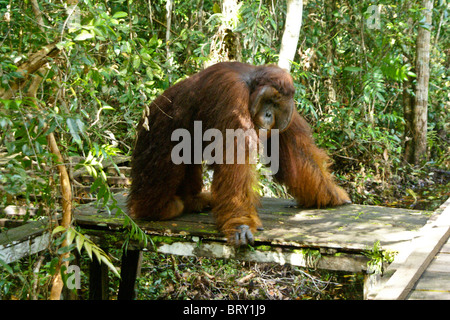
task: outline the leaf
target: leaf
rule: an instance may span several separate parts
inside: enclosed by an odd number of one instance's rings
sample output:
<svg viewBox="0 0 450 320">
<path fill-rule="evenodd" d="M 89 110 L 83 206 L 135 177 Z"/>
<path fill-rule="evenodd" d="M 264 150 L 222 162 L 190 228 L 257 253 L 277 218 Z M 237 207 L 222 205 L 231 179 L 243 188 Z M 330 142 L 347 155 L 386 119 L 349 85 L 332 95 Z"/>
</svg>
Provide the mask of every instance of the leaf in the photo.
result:
<svg viewBox="0 0 450 320">
<path fill-rule="evenodd" d="M 377 92 L 376 95 L 381 102 L 385 102 L 385 100 L 383 96 L 380 92 Z"/>
<path fill-rule="evenodd" d="M 55 274 L 56 268 L 58 264 L 59 260 L 59 257 L 55 257 L 50 261 L 49 272 L 52 276 L 53 275 Z"/>
<path fill-rule="evenodd" d="M 102 259 L 102 255 L 100 250 L 101 249 L 97 247 L 93 247 L 92 250 L 96 257 L 98 262 L 101 263 Z"/>
<path fill-rule="evenodd" d="M 76 121 L 77 126 L 80 133 L 83 134 L 84 134 L 84 125 L 83 121 L 80 120 L 82 119 L 77 118 Z"/>
<path fill-rule="evenodd" d="M 111 262 L 107 256 L 103 255 L 101 257 L 101 261 L 106 264 L 109 268 L 116 276 L 120 278 L 120 275 L 115 267 Z"/>
<path fill-rule="evenodd" d="M 71 134 L 73 139 L 78 143 L 82 142 L 81 141 L 81 139 L 79 135 L 79 131 L 78 124 L 76 120 L 71 118 L 69 118 L 66 120 L 67 126 L 68 124 L 69 131 Z"/>
<path fill-rule="evenodd" d="M 83 41 L 94 37 L 94 34 L 91 33 L 85 30 L 83 30 L 79 35 L 74 38 L 75 41 Z"/>
<path fill-rule="evenodd" d="M 112 17 L 114 19 L 122 18 L 128 16 L 128 14 L 127 13 L 122 11 L 119 11 L 115 13 Z"/>
<path fill-rule="evenodd" d="M 134 55 L 133 60 L 133 67 L 134 69 L 138 69 L 141 63 L 141 60 L 139 56 L 138 55 Z"/>
<path fill-rule="evenodd" d="M 79 234 L 76 238 L 76 246 L 79 253 L 81 253 L 82 248 L 85 241 L 85 237 L 83 235 Z"/>
<path fill-rule="evenodd" d="M 57 233 L 60 232 L 62 232 L 66 230 L 66 228 L 62 226 L 57 226 L 52 232 L 52 236 Z"/>
<path fill-rule="evenodd" d="M 68 245 L 72 244 L 73 241 L 77 234 L 77 233 L 73 228 L 69 228 L 67 231 L 67 239 L 66 237 L 67 243 Z"/>
<path fill-rule="evenodd" d="M 214 1 L 213 9 L 213 13 L 218 14 L 216 13 L 221 13 L 221 7 L 215 2 Z"/>
<path fill-rule="evenodd" d="M 95 192 L 100 186 L 103 182 L 103 179 L 100 177 L 98 177 L 91 186 L 90 190 L 92 191 L 90 192 Z"/>
<path fill-rule="evenodd" d="M 362 68 L 353 66 L 348 66 L 350 67 L 345 67 L 344 69 L 345 71 L 354 72 L 358 72 L 363 70 Z"/>
<path fill-rule="evenodd" d="M 61 41 L 63 42 L 58 42 L 56 45 L 56 46 L 59 50 L 66 49 L 74 45 L 75 43 L 71 41 Z"/>
<path fill-rule="evenodd" d="M 61 247 L 57 250 L 57 254 L 59 255 L 62 255 L 68 253 L 72 250 L 72 246 L 68 245 L 66 246 Z"/>
<path fill-rule="evenodd" d="M 414 199 L 415 203 L 417 200 L 417 195 L 413 190 L 408 188 L 407 190 L 406 188 L 406 192 L 410 194 Z"/>
<path fill-rule="evenodd" d="M 87 252 L 88 255 L 91 260 L 92 260 L 92 245 L 89 241 L 85 241 L 84 243 L 84 247 Z"/>
<path fill-rule="evenodd" d="M 383 157 L 385 161 L 388 161 L 389 159 L 389 154 L 388 149 L 385 149 L 383 153 Z"/>
<path fill-rule="evenodd" d="M 14 273 L 12 268 L 1 259 L 0 260 L 0 265 L 4 267 L 3 268 L 10 274 L 13 275 Z"/>
</svg>

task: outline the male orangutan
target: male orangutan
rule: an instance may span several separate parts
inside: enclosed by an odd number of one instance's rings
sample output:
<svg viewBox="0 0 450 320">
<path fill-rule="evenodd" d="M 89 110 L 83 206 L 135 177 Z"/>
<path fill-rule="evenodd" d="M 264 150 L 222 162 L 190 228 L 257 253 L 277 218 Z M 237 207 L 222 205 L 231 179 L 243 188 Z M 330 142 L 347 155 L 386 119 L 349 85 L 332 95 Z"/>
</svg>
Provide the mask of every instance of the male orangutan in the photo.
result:
<svg viewBox="0 0 450 320">
<path fill-rule="evenodd" d="M 211 193 L 202 193 L 202 164 L 197 162 L 174 163 L 172 150 L 176 144 L 171 137 L 177 128 L 194 135 L 194 123 L 201 123 L 203 130 L 214 129 L 224 134 L 229 129 L 249 131 L 256 133 L 245 138 L 244 147 L 248 147 L 252 139 L 258 139 L 258 132 L 265 131 L 269 145 L 271 139 L 270 130 L 279 129 L 279 169 L 275 176 L 277 181 L 286 186 L 301 207 L 323 207 L 351 203 L 347 193 L 335 183 L 328 169 L 329 157 L 313 143 L 309 124 L 296 112 L 293 97 L 295 91 L 292 78 L 287 72 L 274 65 L 256 66 L 234 62 L 216 64 L 170 87 L 147 108 L 138 127 L 138 137 L 132 157 L 132 184 L 128 200 L 129 213 L 132 217 L 153 220 L 165 220 L 179 216 L 184 212 L 199 211 L 211 206 L 219 230 L 236 246 L 254 242 L 253 233 L 258 229 L 262 230 L 262 225 L 257 213 L 258 197 L 254 190 L 256 179 L 255 165 L 250 163 L 233 163 L 218 161 L 210 165 L 214 172 Z M 224 145 L 224 160 L 227 151 Z M 249 154 L 244 154 L 248 161 Z"/>
</svg>

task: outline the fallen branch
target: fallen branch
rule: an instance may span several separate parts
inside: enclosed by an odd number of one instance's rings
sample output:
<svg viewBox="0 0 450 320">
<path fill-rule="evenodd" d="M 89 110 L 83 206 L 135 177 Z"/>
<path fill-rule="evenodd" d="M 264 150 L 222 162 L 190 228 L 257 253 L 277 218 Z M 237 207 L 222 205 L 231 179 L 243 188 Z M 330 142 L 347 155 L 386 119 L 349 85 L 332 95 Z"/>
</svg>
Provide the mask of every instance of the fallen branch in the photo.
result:
<svg viewBox="0 0 450 320">
<path fill-rule="evenodd" d="M 29 79 L 30 75 L 34 74 L 36 72 L 52 59 L 58 55 L 60 51 L 57 47 L 57 42 L 45 46 L 41 49 L 35 53 L 31 55 L 29 59 L 20 65 L 16 71 L 19 75 L 17 79 L 9 85 L 9 89 L 0 88 L 0 98 L 7 100 L 11 99 L 17 91 L 23 88 Z"/>
</svg>

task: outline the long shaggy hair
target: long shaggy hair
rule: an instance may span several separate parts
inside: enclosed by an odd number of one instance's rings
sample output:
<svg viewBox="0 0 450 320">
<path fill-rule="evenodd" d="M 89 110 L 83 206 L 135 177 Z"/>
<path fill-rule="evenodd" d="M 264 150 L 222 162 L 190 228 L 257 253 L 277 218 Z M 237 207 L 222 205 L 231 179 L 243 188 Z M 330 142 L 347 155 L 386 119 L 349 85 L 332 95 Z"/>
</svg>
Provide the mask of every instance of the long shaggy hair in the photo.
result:
<svg viewBox="0 0 450 320">
<path fill-rule="evenodd" d="M 219 229 L 232 241 L 238 227 L 245 224 L 254 233 L 261 225 L 256 209 L 259 203 L 258 197 L 254 189 L 256 182 L 255 166 L 247 162 L 242 164 L 211 164 L 214 171 L 211 194 L 202 193 L 202 165 L 193 162 L 176 164 L 171 160 L 171 151 L 177 143 L 170 139 L 175 129 L 186 129 L 193 137 L 195 121 L 202 121 L 202 130 L 217 129 L 225 135 L 226 129 L 255 130 L 255 125 L 249 110 L 251 104 L 264 86 L 269 86 L 280 95 L 293 102 L 294 89 L 293 80 L 287 72 L 275 66 L 255 66 L 239 63 L 219 63 L 208 68 L 181 81 L 169 88 L 146 108 L 138 127 L 138 136 L 132 156 L 132 184 L 128 200 L 129 213 L 132 217 L 156 220 L 170 219 L 188 211 L 199 211 L 211 205 Z M 286 185 L 299 204 L 308 207 L 319 207 L 339 205 L 350 201 L 348 195 L 341 188 L 337 186 L 328 170 L 329 159 L 324 151 L 316 147 L 310 133 L 310 128 L 303 118 L 294 111 L 288 128 L 280 134 L 280 168 L 275 176 L 278 181 Z M 246 138 L 244 147 L 248 147 L 250 140 L 259 138 L 255 136 Z"/>
</svg>

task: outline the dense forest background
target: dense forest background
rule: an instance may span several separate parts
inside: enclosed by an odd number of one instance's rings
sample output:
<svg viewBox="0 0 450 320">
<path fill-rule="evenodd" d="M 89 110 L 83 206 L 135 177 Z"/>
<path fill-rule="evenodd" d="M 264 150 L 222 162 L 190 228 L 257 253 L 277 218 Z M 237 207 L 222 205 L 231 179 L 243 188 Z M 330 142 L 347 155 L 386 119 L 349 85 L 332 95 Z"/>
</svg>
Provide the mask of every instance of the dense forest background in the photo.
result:
<svg viewBox="0 0 450 320">
<path fill-rule="evenodd" d="M 83 159 L 75 168 L 86 168 L 94 178 L 90 191 L 107 204 L 111 191 L 105 183 L 107 174 L 100 163 L 114 155 L 130 155 L 136 134 L 135 129 L 145 106 L 172 84 L 218 61 L 235 60 L 256 64 L 277 63 L 286 20 L 286 0 L 241 1 L 177 0 L 118 0 L 114 1 L 0 0 L 0 150 L 2 159 L 0 177 L 0 205 L 22 204 L 39 209 L 38 215 L 54 214 L 61 203 L 59 181 L 62 168 L 57 163 L 67 164 L 75 158 Z M 303 0 L 303 17 L 297 49 L 290 71 L 295 81 L 297 110 L 311 123 L 317 144 L 328 151 L 334 161 L 333 170 L 340 184 L 346 187 L 355 203 L 418 207 L 422 201 L 438 206 L 448 197 L 450 150 L 448 130 L 450 122 L 450 51 L 449 4 L 445 1 L 361 1 Z M 425 152 L 419 157 L 411 157 L 411 107 L 414 112 L 414 101 L 417 83 L 418 36 L 420 28 L 429 32 L 429 77 Z M 284 189 L 263 175 L 261 193 L 272 196 L 287 196 Z M 426 21 L 423 5 L 428 2 L 432 4 L 431 24 Z M 66 172 L 69 179 L 74 172 Z"/>
</svg>

